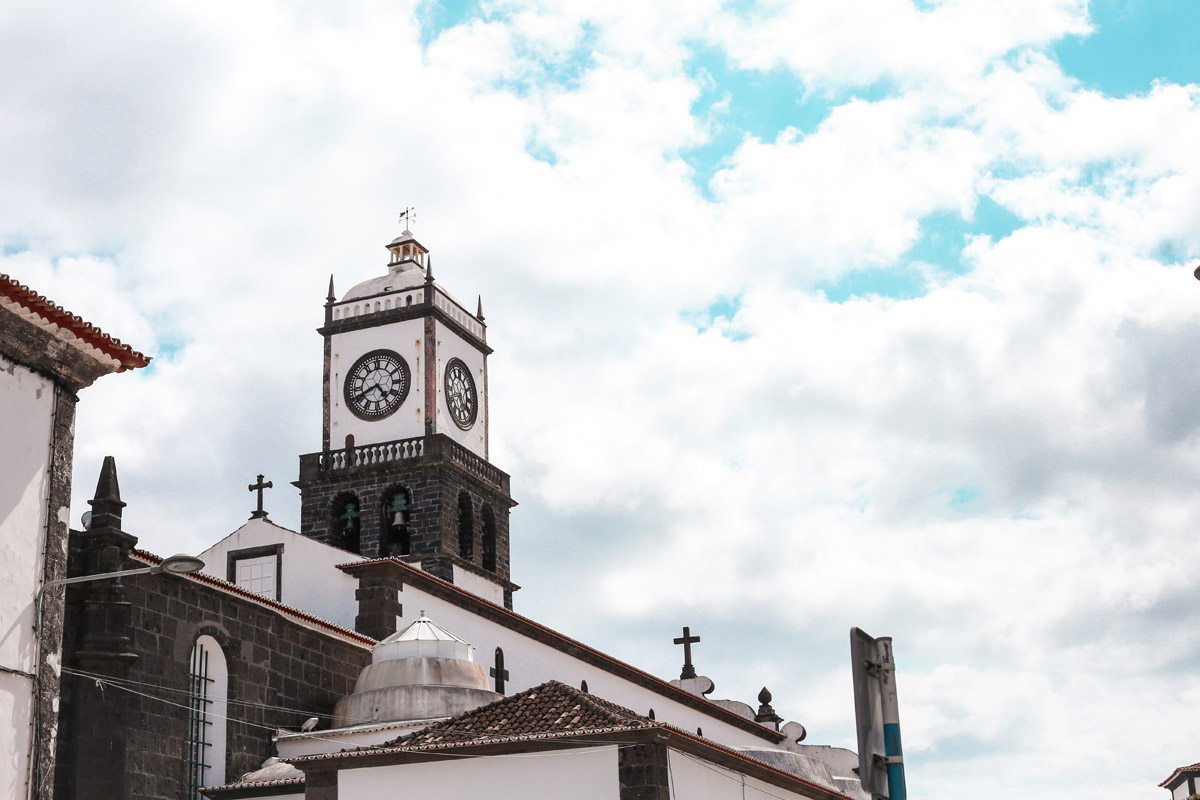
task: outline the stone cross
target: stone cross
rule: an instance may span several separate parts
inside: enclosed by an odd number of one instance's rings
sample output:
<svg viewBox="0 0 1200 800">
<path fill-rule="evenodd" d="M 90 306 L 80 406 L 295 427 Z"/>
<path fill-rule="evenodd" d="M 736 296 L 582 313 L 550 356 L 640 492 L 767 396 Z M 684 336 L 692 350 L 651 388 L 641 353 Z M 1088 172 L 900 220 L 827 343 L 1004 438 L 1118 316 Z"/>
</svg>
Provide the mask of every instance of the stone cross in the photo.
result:
<svg viewBox="0 0 1200 800">
<path fill-rule="evenodd" d="M 257 510 L 251 513 L 251 519 L 267 517 L 267 513 L 263 508 L 263 489 L 273 488 L 273 482 L 264 482 L 264 475 L 260 474 L 257 477 L 257 483 L 248 486 L 248 490 L 252 492 L 257 492 Z"/>
<path fill-rule="evenodd" d="M 496 692 L 502 695 L 505 695 L 505 682 L 510 678 L 509 673 L 504 666 L 504 657 L 502 649 L 497 647 L 495 653 L 495 666 L 490 669 L 490 674 L 495 680 Z"/>
<path fill-rule="evenodd" d="M 689 626 L 683 626 L 683 636 L 673 640 L 676 645 L 683 644 L 685 657 L 680 679 L 688 679 L 697 677 L 694 667 L 691 660 L 691 644 L 701 642 L 700 636 L 691 636 Z"/>
</svg>

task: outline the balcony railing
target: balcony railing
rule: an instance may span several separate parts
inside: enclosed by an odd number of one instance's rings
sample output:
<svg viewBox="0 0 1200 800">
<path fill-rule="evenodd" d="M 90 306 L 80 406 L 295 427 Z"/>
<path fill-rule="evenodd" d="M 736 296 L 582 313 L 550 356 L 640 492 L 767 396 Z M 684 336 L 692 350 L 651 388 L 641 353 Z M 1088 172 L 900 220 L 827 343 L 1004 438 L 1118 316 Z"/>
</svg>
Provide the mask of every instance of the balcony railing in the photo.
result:
<svg viewBox="0 0 1200 800">
<path fill-rule="evenodd" d="M 509 476 L 479 456 L 442 433 L 431 436 L 416 437 L 388 442 L 371 444 L 321 453 L 306 454 L 300 457 L 300 480 L 319 478 L 330 473 L 363 468 L 368 469 L 378 465 L 426 457 L 442 457 L 460 466 L 469 473 L 507 491 L 509 486 Z"/>
</svg>

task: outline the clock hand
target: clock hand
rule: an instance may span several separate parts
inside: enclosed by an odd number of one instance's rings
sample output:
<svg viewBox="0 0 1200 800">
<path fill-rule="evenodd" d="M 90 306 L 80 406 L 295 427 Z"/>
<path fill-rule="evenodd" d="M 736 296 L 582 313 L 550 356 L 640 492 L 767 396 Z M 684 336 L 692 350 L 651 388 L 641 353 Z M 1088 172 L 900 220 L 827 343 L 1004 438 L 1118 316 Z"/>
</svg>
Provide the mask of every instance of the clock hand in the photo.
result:
<svg viewBox="0 0 1200 800">
<path fill-rule="evenodd" d="M 356 396 L 355 400 L 361 400 L 366 397 L 367 394 L 372 391 L 379 388 L 378 383 L 372 386 L 363 390 L 361 393 Z"/>
</svg>

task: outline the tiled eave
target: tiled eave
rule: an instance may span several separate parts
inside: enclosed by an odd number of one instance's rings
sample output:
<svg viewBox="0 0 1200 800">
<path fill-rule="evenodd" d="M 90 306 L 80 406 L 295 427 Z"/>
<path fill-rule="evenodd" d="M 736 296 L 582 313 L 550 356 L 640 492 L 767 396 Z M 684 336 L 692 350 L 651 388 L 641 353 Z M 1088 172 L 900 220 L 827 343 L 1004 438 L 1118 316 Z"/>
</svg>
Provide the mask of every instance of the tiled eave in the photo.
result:
<svg viewBox="0 0 1200 800">
<path fill-rule="evenodd" d="M 119 372 L 148 365 L 151 359 L 103 332 L 97 327 L 68 311 L 6 274 L 0 273 L 0 307 L 5 309 L 41 328 L 50 332 Z"/>
<path fill-rule="evenodd" d="M 203 787 L 199 792 L 211 798 L 223 800 L 235 800 L 239 798 L 264 797 L 285 794 L 295 794 L 297 790 L 304 792 L 305 781 L 304 777 L 298 777 L 255 782 L 227 784 L 211 787 Z"/>
<path fill-rule="evenodd" d="M 246 590 L 229 582 L 201 572 L 178 575 L 184 579 L 207 585 L 222 592 L 270 609 L 320 632 L 333 635 L 340 639 L 368 650 L 376 644 L 376 640 L 357 632 L 318 617 L 296 608 Z M 164 558 L 140 549 L 133 549 L 132 556 L 137 560 L 152 566 L 162 562 Z"/>
<path fill-rule="evenodd" d="M 1161 787 L 1171 788 L 1179 783 L 1181 778 L 1187 778 L 1191 772 L 1196 777 L 1200 777 L 1200 762 L 1175 769 L 1169 777 L 1158 785 Z"/>
</svg>

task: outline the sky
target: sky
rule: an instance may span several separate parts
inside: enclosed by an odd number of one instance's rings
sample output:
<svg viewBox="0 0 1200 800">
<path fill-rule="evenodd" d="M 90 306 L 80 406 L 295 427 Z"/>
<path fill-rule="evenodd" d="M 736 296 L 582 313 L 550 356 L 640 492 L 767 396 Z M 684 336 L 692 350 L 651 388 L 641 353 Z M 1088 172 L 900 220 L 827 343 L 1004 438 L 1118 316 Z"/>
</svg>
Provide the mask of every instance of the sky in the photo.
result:
<svg viewBox="0 0 1200 800">
<path fill-rule="evenodd" d="M 8 0 L 0 12 L 0 268 L 155 359 L 146 370 L 106 377 L 80 394 L 72 517 L 85 511 L 104 455 L 117 457 L 127 529 L 152 553 L 198 552 L 240 525 L 254 507 L 247 485 L 265 473 L 271 519 L 298 527 L 297 455 L 320 450 L 321 322 L 330 273 L 341 291 L 383 271 L 398 212 L 411 205 L 440 282 L 462 299 L 481 296 L 488 327 L 492 462 L 512 475 L 515 609 L 668 679 L 680 669 L 679 628 L 701 635 L 693 656 L 720 696 L 752 703 L 766 684 L 778 712 L 807 726 L 810 743 L 854 747 L 848 629 L 893 637 L 911 797 L 1160 798 L 1172 768 L 1199 760 L 1193 721 L 1200 702 L 1200 402 L 1200 108 L 1200 3 L 1195 0 L 947 0 L 538 2 L 194 2 L 171 0 L 54 4 Z"/>
</svg>

